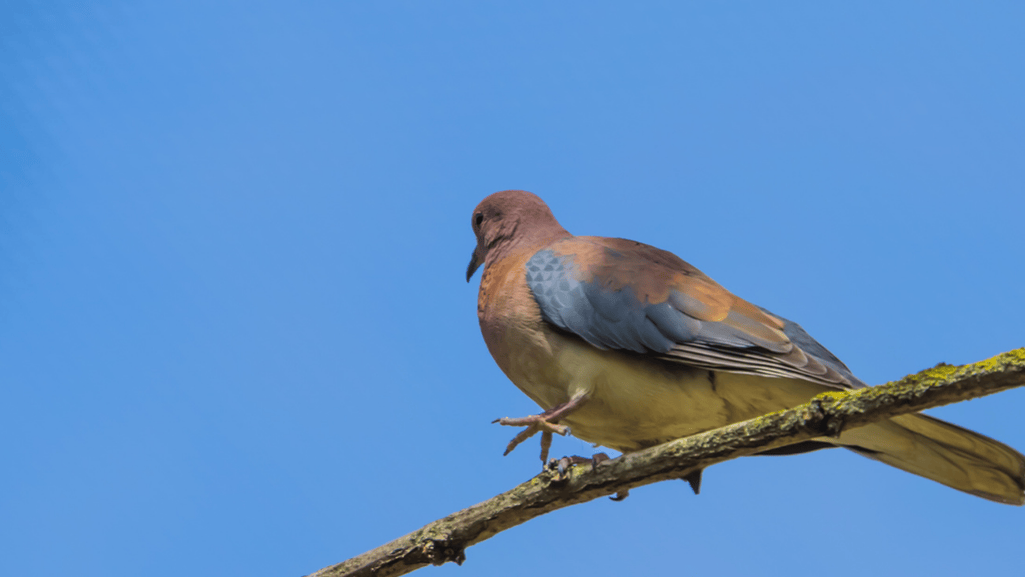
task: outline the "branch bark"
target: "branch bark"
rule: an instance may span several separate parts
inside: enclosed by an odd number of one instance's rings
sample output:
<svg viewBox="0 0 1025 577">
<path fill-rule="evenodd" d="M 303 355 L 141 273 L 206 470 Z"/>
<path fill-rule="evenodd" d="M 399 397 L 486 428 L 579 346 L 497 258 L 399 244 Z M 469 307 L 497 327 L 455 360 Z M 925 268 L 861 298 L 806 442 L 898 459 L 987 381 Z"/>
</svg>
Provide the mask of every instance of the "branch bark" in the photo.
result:
<svg viewBox="0 0 1025 577">
<path fill-rule="evenodd" d="M 819 437 L 838 435 L 841 431 L 891 417 L 979 397 L 1025 385 L 1025 347 L 972 364 L 957 367 L 943 364 L 891 383 L 848 392 L 824 393 L 799 406 L 608 460 L 593 470 L 590 465 L 574 466 L 564 475 L 549 469 L 513 489 L 427 525 L 418 530 L 344 562 L 320 570 L 309 577 L 399 576 L 429 564 L 464 561 L 466 548 L 507 529 L 554 510 L 664 480 L 678 479 L 717 463 Z"/>
</svg>

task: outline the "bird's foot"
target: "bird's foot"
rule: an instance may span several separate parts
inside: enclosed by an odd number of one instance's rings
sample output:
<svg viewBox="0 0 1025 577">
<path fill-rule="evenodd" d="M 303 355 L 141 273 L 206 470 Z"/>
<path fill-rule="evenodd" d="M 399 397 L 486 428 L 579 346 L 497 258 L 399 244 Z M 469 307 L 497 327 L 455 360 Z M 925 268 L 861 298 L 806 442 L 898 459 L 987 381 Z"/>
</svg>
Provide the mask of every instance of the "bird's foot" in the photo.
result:
<svg viewBox="0 0 1025 577">
<path fill-rule="evenodd" d="M 570 468 L 574 465 L 586 464 L 590 464 L 593 472 L 601 463 L 610 459 L 606 453 L 598 453 L 590 457 L 586 457 L 574 455 L 570 456 L 565 456 L 560 459 L 550 459 L 547 463 L 545 469 L 556 472 L 554 481 L 563 481 L 568 480 Z"/>
<path fill-rule="evenodd" d="M 559 425 L 553 422 L 549 422 L 546 414 L 542 413 L 526 417 L 516 418 L 503 417 L 492 422 L 507 426 L 526 426 L 533 431 L 530 436 L 539 432 L 557 433 L 561 435 L 565 435 L 569 432 L 569 428 L 563 425 Z"/>
<path fill-rule="evenodd" d="M 539 432 L 542 432 L 541 445 L 541 461 L 545 464 L 548 460 L 548 455 L 554 433 L 566 436 L 570 431 L 569 427 L 557 424 L 560 419 L 579 408 L 587 399 L 587 394 L 578 394 L 566 402 L 558 405 L 542 413 L 526 417 L 516 418 L 503 417 L 492 422 L 508 426 L 525 426 L 526 429 L 517 434 L 507 445 L 504 455 L 508 455 L 516 446 Z"/>
<path fill-rule="evenodd" d="M 568 473 L 571 466 L 577 464 L 590 464 L 592 472 L 602 463 L 611 459 L 606 453 L 600 452 L 589 458 L 580 456 L 567 456 L 558 460 L 552 459 L 548 464 L 548 469 L 558 469 L 554 481 L 567 481 L 569 477 Z M 611 496 L 610 500 L 618 502 L 624 500 L 629 494 L 629 489 L 624 489 Z M 700 478 L 700 471 L 698 474 Z"/>
<path fill-rule="evenodd" d="M 600 452 L 593 455 L 590 460 L 592 467 L 592 471 L 602 463 L 610 460 L 611 459 L 605 452 Z"/>
<path fill-rule="evenodd" d="M 573 465 L 584 464 L 590 464 L 592 471 L 603 462 L 610 460 L 610 457 L 604 453 L 597 453 L 590 457 L 586 457 L 575 455 L 569 456 L 565 456 L 558 460 L 552 458 L 548 463 L 548 467 L 551 468 L 557 467 L 561 473 L 569 467 Z"/>
<path fill-rule="evenodd" d="M 542 448 L 541 461 L 546 463 L 554 432 L 564 436 L 570 432 L 569 427 L 557 424 L 548 420 L 550 418 L 546 413 L 519 418 L 510 418 L 506 417 L 498 419 L 492 422 L 507 426 L 526 426 L 524 430 L 518 433 L 508 444 L 503 455 L 507 455 L 514 450 L 516 446 L 538 433 L 542 433 L 541 444 Z"/>
</svg>

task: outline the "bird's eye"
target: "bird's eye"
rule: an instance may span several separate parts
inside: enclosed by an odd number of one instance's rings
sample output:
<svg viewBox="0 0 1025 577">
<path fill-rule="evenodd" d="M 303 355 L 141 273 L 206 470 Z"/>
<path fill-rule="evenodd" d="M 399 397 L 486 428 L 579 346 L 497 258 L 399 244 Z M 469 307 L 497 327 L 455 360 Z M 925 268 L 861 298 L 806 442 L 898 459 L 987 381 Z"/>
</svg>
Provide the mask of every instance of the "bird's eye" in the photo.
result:
<svg viewBox="0 0 1025 577">
<path fill-rule="evenodd" d="M 482 213 L 477 213 L 475 216 L 475 226 L 478 227 L 482 224 L 484 218 Z"/>
</svg>

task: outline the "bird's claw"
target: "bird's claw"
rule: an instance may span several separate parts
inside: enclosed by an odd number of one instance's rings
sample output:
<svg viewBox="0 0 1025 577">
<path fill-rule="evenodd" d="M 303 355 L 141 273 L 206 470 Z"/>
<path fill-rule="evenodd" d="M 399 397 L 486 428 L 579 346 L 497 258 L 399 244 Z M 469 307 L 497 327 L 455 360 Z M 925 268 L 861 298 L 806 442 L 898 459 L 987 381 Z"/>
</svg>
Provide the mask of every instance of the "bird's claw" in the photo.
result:
<svg viewBox="0 0 1025 577">
<path fill-rule="evenodd" d="M 492 422 L 507 426 L 523 426 L 528 427 L 513 438 L 508 445 L 504 455 L 508 455 L 516 446 L 537 433 L 542 432 L 541 447 L 541 460 L 543 464 L 547 462 L 548 454 L 551 444 L 553 434 L 566 435 L 570 433 L 569 427 L 557 424 L 560 419 L 580 408 L 588 400 L 588 395 L 584 393 L 578 393 L 565 402 L 555 406 L 540 414 L 517 418 L 503 417 Z"/>
<path fill-rule="evenodd" d="M 507 455 L 514 450 L 516 446 L 540 432 L 542 433 L 541 446 L 541 457 L 542 463 L 547 462 L 548 454 L 551 445 L 553 433 L 564 436 L 570 433 L 569 427 L 548 421 L 548 415 L 538 414 L 526 417 L 516 418 L 503 417 L 492 422 L 507 426 L 526 426 L 524 430 L 519 432 L 508 444 L 503 455 Z"/>
<path fill-rule="evenodd" d="M 605 452 L 596 453 L 591 457 L 590 462 L 592 466 L 592 471 L 598 467 L 602 463 L 610 460 L 611 459 Z"/>
<path fill-rule="evenodd" d="M 571 467 L 575 465 L 582 465 L 591 464 L 590 470 L 593 471 L 602 463 L 610 459 L 606 453 L 598 453 L 590 457 L 586 457 L 574 455 L 570 456 L 565 456 L 559 459 L 553 458 L 546 462 L 545 470 L 550 471 L 555 473 L 552 481 L 561 482 L 568 480 Z"/>
<path fill-rule="evenodd" d="M 526 426 L 528 431 L 532 431 L 528 437 L 539 432 L 543 432 L 556 433 L 564 436 L 568 434 L 570 430 L 567 426 L 554 423 L 547 420 L 547 415 L 543 414 L 537 414 L 526 417 L 516 418 L 503 417 L 492 422 L 507 426 Z"/>
</svg>

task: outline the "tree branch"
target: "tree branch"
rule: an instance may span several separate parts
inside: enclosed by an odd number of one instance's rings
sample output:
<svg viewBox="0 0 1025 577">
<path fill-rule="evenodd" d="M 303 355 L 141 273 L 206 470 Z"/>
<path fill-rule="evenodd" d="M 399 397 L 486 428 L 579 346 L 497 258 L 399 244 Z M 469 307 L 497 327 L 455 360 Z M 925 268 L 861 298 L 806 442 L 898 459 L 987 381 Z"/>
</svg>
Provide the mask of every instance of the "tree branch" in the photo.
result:
<svg viewBox="0 0 1025 577">
<path fill-rule="evenodd" d="M 944 364 L 884 385 L 847 392 L 823 393 L 800 406 L 667 443 L 605 462 L 593 470 L 590 465 L 574 466 L 564 476 L 551 468 L 509 491 L 434 522 L 371 551 L 314 573 L 311 577 L 397 576 L 429 564 L 462 563 L 465 549 L 507 529 L 554 510 L 664 480 L 678 479 L 716 463 L 815 438 L 838 435 L 841 431 L 891 417 L 979 397 L 1025 385 L 1025 347 L 979 362 L 957 367 Z"/>
</svg>

